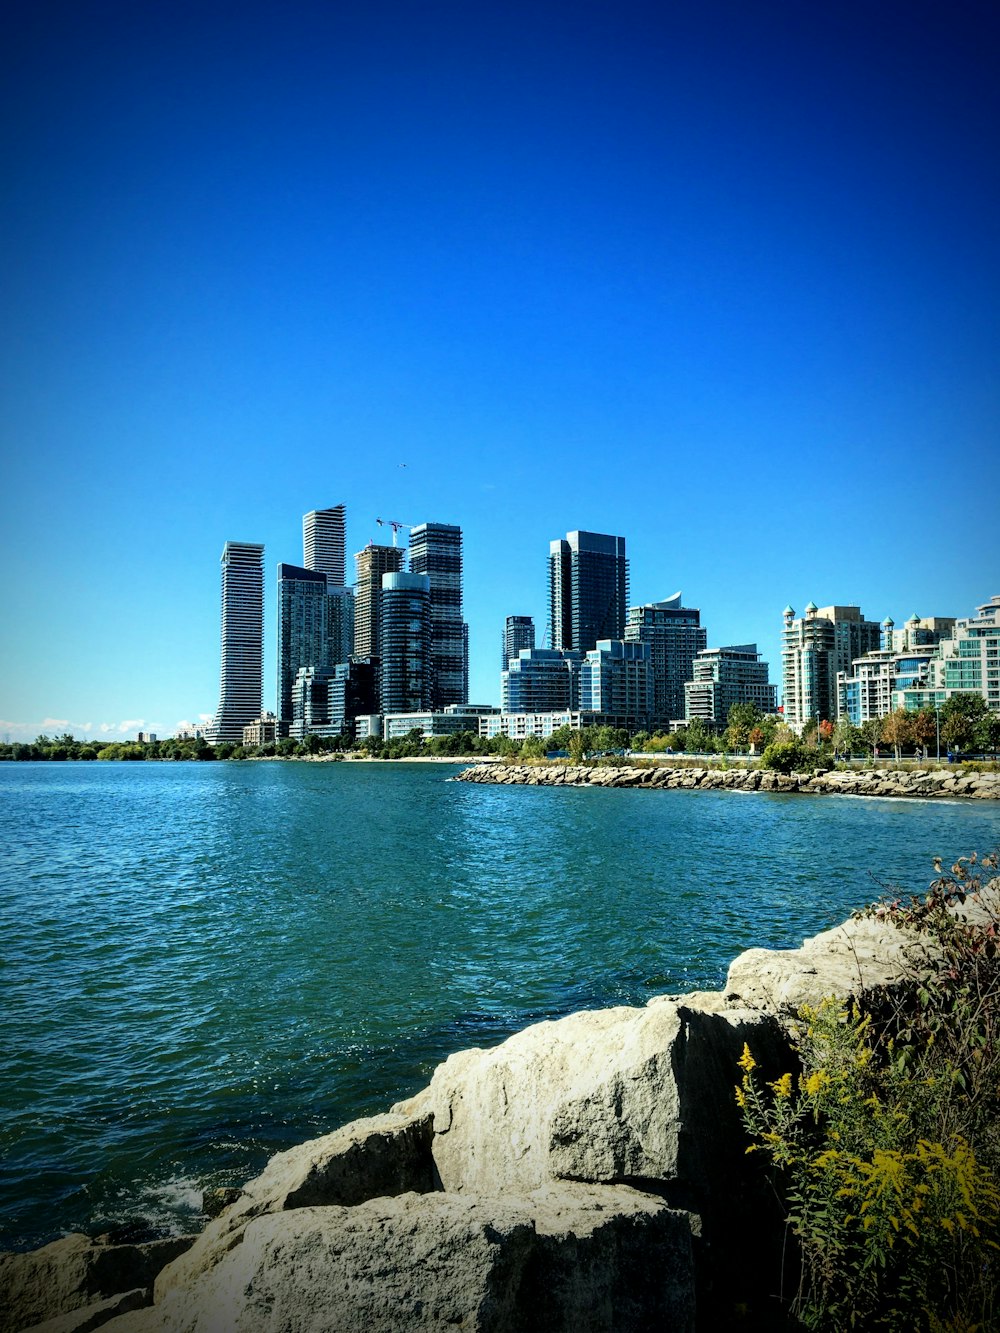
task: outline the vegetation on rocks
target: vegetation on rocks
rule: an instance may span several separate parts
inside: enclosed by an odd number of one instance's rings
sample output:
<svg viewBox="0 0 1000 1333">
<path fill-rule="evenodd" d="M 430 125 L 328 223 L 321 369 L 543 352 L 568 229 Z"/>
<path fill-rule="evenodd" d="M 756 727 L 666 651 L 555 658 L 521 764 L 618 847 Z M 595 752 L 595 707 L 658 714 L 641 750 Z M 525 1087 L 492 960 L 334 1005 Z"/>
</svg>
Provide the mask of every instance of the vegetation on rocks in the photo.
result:
<svg viewBox="0 0 1000 1333">
<path fill-rule="evenodd" d="M 934 880 L 924 898 L 885 900 L 868 913 L 907 932 L 912 941 L 904 983 L 867 992 L 856 1005 L 832 999 L 801 1013 L 795 1042 L 801 1068 L 764 1083 L 759 1077 L 753 1052 L 745 1047 L 736 1097 L 754 1150 L 767 1154 L 785 1211 L 793 1252 L 785 1269 L 790 1316 L 801 1327 L 825 1330 L 926 1330 L 930 1333 L 974 1333 L 1000 1327 L 1000 923 L 998 919 L 997 856 L 961 858 Z"/>
</svg>

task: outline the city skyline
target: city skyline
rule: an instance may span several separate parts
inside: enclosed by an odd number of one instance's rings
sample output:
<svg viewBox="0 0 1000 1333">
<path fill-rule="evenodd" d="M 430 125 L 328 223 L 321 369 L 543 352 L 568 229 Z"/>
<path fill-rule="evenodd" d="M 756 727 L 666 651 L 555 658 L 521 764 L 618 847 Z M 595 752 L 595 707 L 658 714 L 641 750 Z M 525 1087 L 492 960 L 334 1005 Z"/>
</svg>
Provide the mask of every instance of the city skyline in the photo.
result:
<svg viewBox="0 0 1000 1333">
<path fill-rule="evenodd" d="M 302 515 L 346 505 L 349 556 L 399 522 L 460 525 L 472 701 L 498 699 L 497 643 L 508 614 L 531 615 L 544 636 L 549 542 L 575 529 L 626 537 L 634 604 L 662 601 L 682 587 L 714 646 L 754 642 L 777 679 L 784 605 L 859 605 L 872 619 L 969 615 L 996 592 L 1000 537 L 988 506 L 1000 483 L 998 169 L 1000 14 L 988 4 L 848 3 L 825 12 L 783 0 L 762 10 L 716 0 L 690 8 L 630 4 L 584 14 L 554 2 L 494 9 L 447 3 L 420 13 L 389 1 L 377 14 L 307 3 L 290 10 L 251 1 L 237 22 L 211 0 L 194 15 L 118 6 L 67 12 L 55 26 L 24 8 L 11 16 L 4 59 L 7 269 L 0 321 L 5 574 L 0 594 L 0 736 L 166 734 L 212 715 L 218 699 L 218 551 L 230 539 L 264 543 L 264 706 L 275 707 L 277 563 L 299 564 Z"/>
</svg>

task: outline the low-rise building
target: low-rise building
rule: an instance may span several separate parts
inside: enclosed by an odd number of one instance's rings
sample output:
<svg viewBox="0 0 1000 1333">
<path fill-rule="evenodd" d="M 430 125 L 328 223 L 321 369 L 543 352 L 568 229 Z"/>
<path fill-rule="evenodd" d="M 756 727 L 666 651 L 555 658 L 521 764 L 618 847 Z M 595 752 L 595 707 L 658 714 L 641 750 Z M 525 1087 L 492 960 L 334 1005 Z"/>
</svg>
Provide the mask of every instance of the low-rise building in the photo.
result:
<svg viewBox="0 0 1000 1333">
<path fill-rule="evenodd" d="M 974 693 L 982 695 L 990 712 L 1000 713 L 1000 595 L 995 595 L 986 603 L 978 607 L 976 616 L 956 619 L 952 636 L 941 641 L 928 661 L 923 680 L 897 690 L 894 699 L 895 706 L 911 710 L 939 706 L 955 693 Z"/>
<path fill-rule="evenodd" d="M 424 737 L 446 736 L 467 732 L 475 736 L 479 735 L 482 717 L 500 714 L 500 709 L 494 706 L 478 705 L 450 705 L 439 711 L 425 711 L 383 715 L 382 738 L 389 740 L 404 738 L 413 730 L 419 730 Z"/>
<path fill-rule="evenodd" d="M 274 742 L 276 738 L 277 719 L 275 714 L 270 712 L 264 712 L 256 719 L 243 727 L 242 742 L 245 747 L 254 747 Z"/>
</svg>

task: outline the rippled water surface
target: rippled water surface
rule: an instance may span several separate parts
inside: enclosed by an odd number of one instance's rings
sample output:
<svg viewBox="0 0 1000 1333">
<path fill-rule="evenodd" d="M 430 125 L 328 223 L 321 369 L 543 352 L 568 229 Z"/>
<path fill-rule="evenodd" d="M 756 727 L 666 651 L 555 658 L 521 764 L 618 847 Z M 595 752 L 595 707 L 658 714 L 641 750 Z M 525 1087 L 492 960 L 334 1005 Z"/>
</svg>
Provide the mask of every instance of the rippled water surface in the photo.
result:
<svg viewBox="0 0 1000 1333">
<path fill-rule="evenodd" d="M 643 1003 L 652 993 L 719 986 L 731 957 L 750 945 L 792 946 L 878 894 L 877 880 L 915 890 L 926 887 L 932 857 L 988 850 L 1000 840 L 996 806 L 732 793 L 493 787 L 449 782 L 450 765 L 291 763 L 224 764 L 0 764 L 0 833 L 4 850 L 0 904 L 0 1143 L 3 1153 L 0 1249 L 40 1243 L 68 1229 L 97 1230 L 137 1216 L 176 1229 L 194 1224 L 203 1187 L 242 1181 L 273 1151 L 380 1108 L 421 1086 L 435 1063 L 460 1046 L 491 1044 L 534 1019 L 608 1003 Z"/>
</svg>

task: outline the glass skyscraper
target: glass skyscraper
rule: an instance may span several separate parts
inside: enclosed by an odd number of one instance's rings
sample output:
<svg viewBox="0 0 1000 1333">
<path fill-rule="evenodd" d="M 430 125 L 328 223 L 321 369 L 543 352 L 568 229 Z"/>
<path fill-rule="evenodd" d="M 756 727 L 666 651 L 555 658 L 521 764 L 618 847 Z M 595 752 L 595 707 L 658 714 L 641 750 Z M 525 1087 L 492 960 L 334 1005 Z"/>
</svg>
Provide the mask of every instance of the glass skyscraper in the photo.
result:
<svg viewBox="0 0 1000 1333">
<path fill-rule="evenodd" d="M 280 562 L 278 569 L 278 717 L 281 724 L 290 724 L 294 718 L 293 689 L 297 674 L 302 667 L 327 671 L 348 660 L 352 650 L 354 626 L 353 597 L 349 589 L 336 584 L 328 574 Z"/>
<path fill-rule="evenodd" d="M 424 711 L 433 707 L 433 683 L 431 600 L 430 580 L 423 574 L 400 572 L 384 574 L 382 581 L 380 643 L 381 710 L 384 714 Z"/>
<path fill-rule="evenodd" d="M 462 530 L 458 526 L 440 523 L 423 523 L 412 528 L 410 536 L 410 568 L 412 573 L 426 576 L 429 582 L 431 627 L 431 649 L 433 661 L 433 708 L 442 709 L 450 704 L 462 704 L 468 701 L 468 664 L 467 627 L 463 619 L 463 579 Z"/>
<path fill-rule="evenodd" d="M 214 719 L 206 731 L 206 737 L 212 745 L 222 741 L 242 742 L 243 727 L 259 718 L 262 711 L 263 645 L 263 544 L 235 542 L 225 543 L 221 559 L 221 675 L 220 700 Z"/>
<path fill-rule="evenodd" d="M 601 639 L 621 640 L 624 629 L 629 589 L 629 576 L 624 537 L 575 530 L 550 544 L 549 569 L 549 611 L 551 646 L 556 649 L 588 651 Z"/>
<path fill-rule="evenodd" d="M 530 649 L 535 647 L 535 627 L 532 617 L 524 615 L 506 616 L 503 634 L 501 671 L 506 671 L 512 659 L 516 659 L 522 649 Z"/>
</svg>

